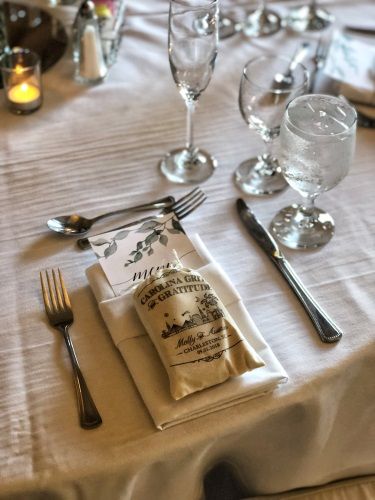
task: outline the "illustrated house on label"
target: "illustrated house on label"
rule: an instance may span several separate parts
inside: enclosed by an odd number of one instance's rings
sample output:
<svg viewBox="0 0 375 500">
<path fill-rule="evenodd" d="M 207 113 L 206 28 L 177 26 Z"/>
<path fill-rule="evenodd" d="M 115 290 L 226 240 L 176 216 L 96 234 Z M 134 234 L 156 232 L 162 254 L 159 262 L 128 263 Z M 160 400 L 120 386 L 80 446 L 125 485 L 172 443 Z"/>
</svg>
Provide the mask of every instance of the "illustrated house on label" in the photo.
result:
<svg viewBox="0 0 375 500">
<path fill-rule="evenodd" d="M 206 314 L 199 306 L 198 309 L 199 313 L 192 314 L 188 319 L 187 318 L 181 326 L 176 324 L 171 325 L 166 321 L 166 329 L 162 331 L 162 337 L 167 338 L 183 331 L 218 319 L 224 316 L 223 311 L 217 307 L 211 311 L 209 309 Z"/>
</svg>

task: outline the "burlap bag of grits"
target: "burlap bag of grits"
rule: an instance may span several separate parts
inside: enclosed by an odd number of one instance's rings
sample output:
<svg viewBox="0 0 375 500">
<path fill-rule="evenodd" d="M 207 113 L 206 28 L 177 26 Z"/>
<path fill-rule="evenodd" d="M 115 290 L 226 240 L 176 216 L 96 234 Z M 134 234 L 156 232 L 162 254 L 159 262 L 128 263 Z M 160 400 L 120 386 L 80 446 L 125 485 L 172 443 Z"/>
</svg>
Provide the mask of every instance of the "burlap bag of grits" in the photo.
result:
<svg viewBox="0 0 375 500">
<path fill-rule="evenodd" d="M 158 353 L 169 377 L 171 396 L 177 400 L 197 391 L 216 385 L 230 378 L 265 365 L 263 361 L 242 335 L 223 304 L 209 284 L 198 272 L 186 268 L 161 270 L 138 285 L 133 296 L 136 310 Z"/>
</svg>

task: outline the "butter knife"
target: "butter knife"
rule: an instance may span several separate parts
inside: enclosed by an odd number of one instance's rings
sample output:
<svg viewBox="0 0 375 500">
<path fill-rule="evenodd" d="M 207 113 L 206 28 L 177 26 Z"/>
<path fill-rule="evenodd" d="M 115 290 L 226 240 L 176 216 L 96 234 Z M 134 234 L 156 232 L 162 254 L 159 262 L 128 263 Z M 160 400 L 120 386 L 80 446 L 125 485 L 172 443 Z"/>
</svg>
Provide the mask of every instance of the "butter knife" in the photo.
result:
<svg viewBox="0 0 375 500">
<path fill-rule="evenodd" d="M 241 221 L 243 222 L 249 233 L 271 260 L 278 270 L 286 280 L 309 316 L 322 341 L 326 343 L 330 343 L 337 342 L 342 336 L 342 331 L 329 317 L 325 312 L 316 302 L 304 286 L 289 263 L 285 258 L 279 248 L 276 242 L 269 232 L 265 229 L 250 209 L 242 199 L 237 199 L 237 208 Z"/>
</svg>

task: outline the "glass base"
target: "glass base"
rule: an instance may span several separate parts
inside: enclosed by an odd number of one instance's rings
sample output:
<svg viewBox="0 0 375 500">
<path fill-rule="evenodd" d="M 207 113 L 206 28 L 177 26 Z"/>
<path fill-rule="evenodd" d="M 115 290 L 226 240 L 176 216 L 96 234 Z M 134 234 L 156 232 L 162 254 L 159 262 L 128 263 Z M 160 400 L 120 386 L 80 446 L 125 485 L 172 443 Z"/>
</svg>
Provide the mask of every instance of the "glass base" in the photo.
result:
<svg viewBox="0 0 375 500">
<path fill-rule="evenodd" d="M 186 148 L 179 148 L 170 152 L 161 160 L 160 165 L 161 172 L 166 176 L 169 181 L 176 183 L 199 183 L 208 179 L 213 173 L 217 165 L 217 160 L 203 150 L 195 149 L 192 156 Z"/>
<path fill-rule="evenodd" d="M 278 163 L 276 159 L 272 158 L 267 155 L 263 155 L 242 162 L 234 173 L 234 178 L 236 186 L 242 191 L 247 194 L 256 195 L 269 195 L 281 191 L 287 187 L 287 183 L 282 174 Z"/>
<path fill-rule="evenodd" d="M 314 207 L 312 214 L 308 215 L 302 205 L 293 204 L 281 210 L 273 219 L 270 226 L 271 232 L 276 238 L 280 242 L 287 247 L 294 249 L 309 249 L 321 247 L 329 242 L 334 233 L 334 220 L 329 214 L 318 208 Z"/>
<path fill-rule="evenodd" d="M 273 34 L 280 30 L 281 26 L 281 19 L 279 15 L 274 11 L 264 8 L 266 9 L 257 9 L 249 13 L 243 25 L 243 31 L 246 36 L 253 37 L 257 37 L 268 36 Z"/>
<path fill-rule="evenodd" d="M 323 8 L 319 8 L 309 5 L 311 6 L 296 7 L 290 11 L 286 19 L 286 25 L 291 29 L 298 32 L 313 31 L 319 31 L 324 29 L 331 25 L 334 20 L 334 16 Z"/>
<path fill-rule="evenodd" d="M 232 36 L 237 33 L 238 30 L 237 25 L 234 20 L 226 16 L 220 16 L 219 19 L 219 39 L 223 39 L 228 38 Z"/>
</svg>

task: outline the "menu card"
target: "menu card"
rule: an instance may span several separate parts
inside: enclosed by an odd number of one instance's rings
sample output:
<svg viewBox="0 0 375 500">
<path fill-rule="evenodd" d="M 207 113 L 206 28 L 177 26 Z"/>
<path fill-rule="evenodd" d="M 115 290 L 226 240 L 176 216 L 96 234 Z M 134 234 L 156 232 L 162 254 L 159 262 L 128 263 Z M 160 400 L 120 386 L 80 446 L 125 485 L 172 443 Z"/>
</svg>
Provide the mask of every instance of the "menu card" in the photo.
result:
<svg viewBox="0 0 375 500">
<path fill-rule="evenodd" d="M 161 269 L 175 267 L 179 260 L 183 265 L 195 268 L 201 266 L 201 260 L 188 236 L 174 213 L 170 213 L 163 216 L 150 217 L 137 224 L 89 238 L 90 243 L 109 282 L 116 296 L 129 292 L 137 283 L 144 280 Z"/>
<path fill-rule="evenodd" d="M 362 102 L 370 102 L 374 100 L 375 57 L 375 46 L 360 40 L 356 39 L 349 35 L 336 31 L 333 35 L 330 47 L 324 69 L 326 75 L 355 89 L 363 95 L 353 96 L 349 95 L 341 90 L 347 97 L 359 100 Z"/>
</svg>

